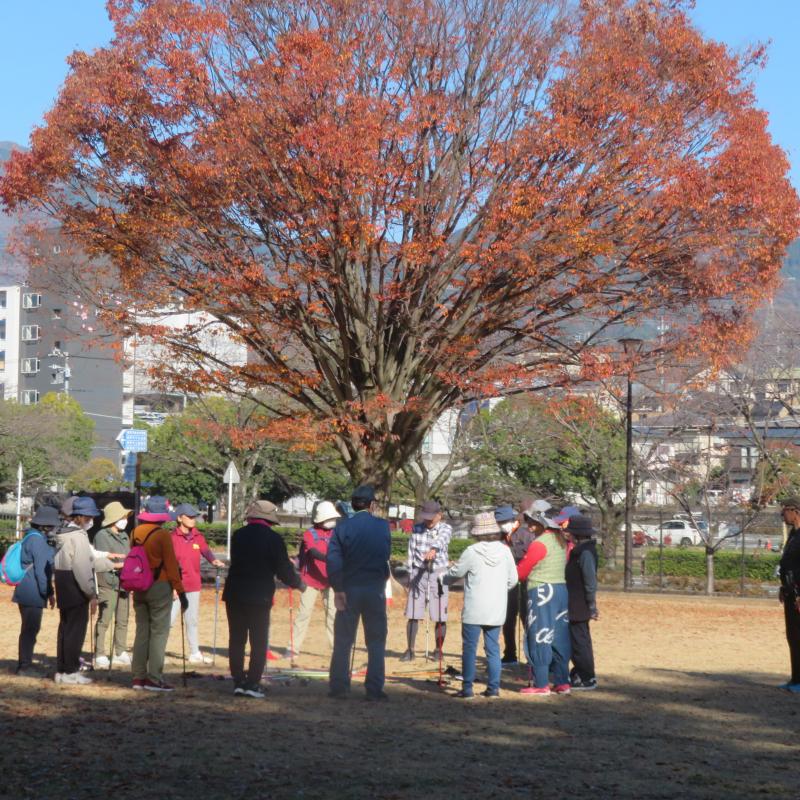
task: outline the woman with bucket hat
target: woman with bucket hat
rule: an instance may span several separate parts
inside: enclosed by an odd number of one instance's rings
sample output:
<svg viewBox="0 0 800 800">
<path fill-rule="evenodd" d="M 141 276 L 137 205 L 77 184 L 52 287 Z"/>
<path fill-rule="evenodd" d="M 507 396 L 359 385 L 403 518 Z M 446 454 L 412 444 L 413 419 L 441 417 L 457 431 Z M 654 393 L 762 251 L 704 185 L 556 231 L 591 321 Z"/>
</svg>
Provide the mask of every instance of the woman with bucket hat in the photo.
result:
<svg viewBox="0 0 800 800">
<path fill-rule="evenodd" d="M 68 520 L 56 535 L 56 550 L 54 562 L 55 588 L 60 617 L 57 638 L 57 670 L 55 676 L 56 683 L 79 685 L 92 683 L 91 679 L 80 673 L 80 656 L 88 625 L 90 605 L 96 606 L 96 589 L 93 556 L 87 533 L 100 513 L 91 497 L 75 497 Z"/>
<path fill-rule="evenodd" d="M 98 554 L 103 551 L 117 554 L 123 560 L 131 548 L 127 529 L 132 511 L 117 501 L 104 505 L 102 527 L 95 536 L 95 571 L 97 578 L 98 600 L 98 617 L 95 629 L 95 667 L 108 668 L 110 659 L 116 665 L 129 666 L 131 662 L 127 649 L 127 636 L 129 616 L 129 596 L 119 586 L 119 570 L 122 565 Z M 113 621 L 113 641 L 109 648 L 108 633 Z"/>
<path fill-rule="evenodd" d="M 524 557 L 517 566 L 519 579 L 527 582 L 528 596 L 528 612 L 526 632 L 527 654 L 533 670 L 534 685 L 519 690 L 522 694 L 539 697 L 551 695 L 549 676 L 553 672 L 555 694 L 566 694 L 570 693 L 569 671 L 570 649 L 568 610 L 568 598 L 565 574 L 568 551 L 568 540 L 557 522 L 542 515 L 543 531 L 529 547 Z"/>
<path fill-rule="evenodd" d="M 480 540 L 464 551 L 456 564 L 449 569 L 444 578 L 445 583 L 451 584 L 460 579 L 464 579 L 464 597 L 462 615 L 462 689 L 456 696 L 465 699 L 472 698 L 476 669 L 475 664 L 479 640 L 482 632 L 488 665 L 488 681 L 483 696 L 490 698 L 499 696 L 501 665 L 499 638 L 501 628 L 505 620 L 508 591 L 517 584 L 517 573 L 511 551 L 501 539 L 503 535 L 492 511 L 476 514 L 470 536 Z"/>
<path fill-rule="evenodd" d="M 569 517 L 564 529 L 574 542 L 574 547 L 570 550 L 565 572 L 565 576 L 568 594 L 569 626 L 573 668 L 570 673 L 571 689 L 576 690 L 592 690 L 597 688 L 593 650 L 590 628 L 590 620 L 598 620 L 598 613 L 596 599 L 598 558 L 594 538 L 595 532 L 590 518 L 581 514 Z"/>
<path fill-rule="evenodd" d="M 334 641 L 334 624 L 336 611 L 333 599 L 333 591 L 328 580 L 326 558 L 330 540 L 337 522 L 341 517 L 331 501 L 321 501 L 314 510 L 313 525 L 303 535 L 299 555 L 300 574 L 307 587 L 306 591 L 301 593 L 298 613 L 295 619 L 288 654 L 293 659 L 299 655 L 318 595 L 322 596 L 327 635 L 331 648 Z"/>
<path fill-rule="evenodd" d="M 23 676 L 32 676 L 36 674 L 33 670 L 33 654 L 36 641 L 41 625 L 43 610 L 47 604 L 52 609 L 55 605 L 55 598 L 53 586 L 53 574 L 54 552 L 48 536 L 61 524 L 57 510 L 49 506 L 39 506 L 30 522 L 30 528 L 21 542 L 21 565 L 26 570 L 24 576 L 14 589 L 12 601 L 18 604 L 21 620 L 21 627 L 18 646 L 18 662 L 15 674 Z"/>
<path fill-rule="evenodd" d="M 216 558 L 202 534 L 196 527 L 196 520 L 200 515 L 200 511 L 190 504 L 184 502 L 175 508 L 174 512 L 178 525 L 172 530 L 172 542 L 181 572 L 181 578 L 188 602 L 188 607 L 184 615 L 184 621 L 189 649 L 188 661 L 193 664 L 211 663 L 211 659 L 200 652 L 198 630 L 200 597 L 201 593 L 201 556 L 216 567 L 221 568 L 225 566 L 224 562 Z M 180 604 L 177 596 L 173 602 L 171 616 L 171 625 L 175 625 L 180 609 Z"/>
</svg>

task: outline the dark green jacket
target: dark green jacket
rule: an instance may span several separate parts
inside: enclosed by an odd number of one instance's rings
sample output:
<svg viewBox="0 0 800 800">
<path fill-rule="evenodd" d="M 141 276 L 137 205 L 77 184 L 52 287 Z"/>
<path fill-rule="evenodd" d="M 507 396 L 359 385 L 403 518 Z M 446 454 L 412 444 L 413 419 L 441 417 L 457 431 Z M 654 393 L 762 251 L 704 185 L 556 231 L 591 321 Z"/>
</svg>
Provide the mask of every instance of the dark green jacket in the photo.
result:
<svg viewBox="0 0 800 800">
<path fill-rule="evenodd" d="M 130 551 L 129 534 L 125 531 L 120 531 L 113 526 L 101 529 L 95 536 L 93 546 L 96 551 L 126 554 Z M 95 561 L 95 570 L 99 587 L 105 587 L 117 590 L 119 586 L 118 572 L 112 568 L 112 564 L 107 558 L 100 558 Z"/>
</svg>

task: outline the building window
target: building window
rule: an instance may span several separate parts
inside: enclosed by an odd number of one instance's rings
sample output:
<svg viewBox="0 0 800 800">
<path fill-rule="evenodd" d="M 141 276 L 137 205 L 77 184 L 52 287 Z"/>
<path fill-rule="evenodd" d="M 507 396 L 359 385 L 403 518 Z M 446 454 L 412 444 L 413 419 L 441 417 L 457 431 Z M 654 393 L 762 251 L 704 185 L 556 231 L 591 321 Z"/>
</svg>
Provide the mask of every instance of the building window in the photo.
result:
<svg viewBox="0 0 800 800">
<path fill-rule="evenodd" d="M 22 360 L 22 365 L 21 372 L 25 375 L 36 375 L 40 370 L 40 360 L 37 358 L 27 358 Z"/>
<path fill-rule="evenodd" d="M 59 244 L 55 244 L 52 248 L 52 252 L 57 255 L 61 253 L 61 247 Z"/>
<path fill-rule="evenodd" d="M 42 297 L 41 294 L 35 293 L 27 293 L 23 295 L 23 309 L 35 309 L 41 306 Z"/>
<path fill-rule="evenodd" d="M 6 321 L 7 320 L 4 319 L 0 320 L 0 340 L 5 340 L 6 336 Z"/>
<path fill-rule="evenodd" d="M 5 352 L 4 350 L 0 350 L 0 370 L 5 370 Z"/>
<path fill-rule="evenodd" d="M 24 325 L 21 329 L 21 340 L 25 342 L 34 342 L 40 340 L 40 327 L 37 325 Z"/>
<path fill-rule="evenodd" d="M 0 291 L 0 308 L 4 308 L 3 309 L 7 307 L 7 293 L 5 290 L 1 290 L 3 291 Z"/>
<path fill-rule="evenodd" d="M 27 405 L 33 405 L 39 402 L 39 392 L 36 390 L 24 390 L 21 394 L 21 398 L 22 404 Z"/>
<path fill-rule="evenodd" d="M 55 320 L 59 320 L 61 319 L 62 309 L 60 308 L 53 308 L 53 314 L 52 319 Z"/>
</svg>

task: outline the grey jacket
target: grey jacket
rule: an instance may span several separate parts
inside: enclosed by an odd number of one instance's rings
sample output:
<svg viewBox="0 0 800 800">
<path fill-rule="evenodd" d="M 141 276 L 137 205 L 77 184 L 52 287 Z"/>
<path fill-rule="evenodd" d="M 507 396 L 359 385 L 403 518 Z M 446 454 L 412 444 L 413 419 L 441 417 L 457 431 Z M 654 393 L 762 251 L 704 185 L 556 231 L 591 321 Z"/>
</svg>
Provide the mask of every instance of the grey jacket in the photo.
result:
<svg viewBox="0 0 800 800">
<path fill-rule="evenodd" d="M 85 598 L 90 599 L 96 596 L 92 551 L 86 531 L 69 522 L 65 527 L 61 528 L 56 535 L 56 547 L 54 566 L 59 607 L 68 607 L 75 605 L 67 573 L 71 573 L 76 587 Z"/>
</svg>

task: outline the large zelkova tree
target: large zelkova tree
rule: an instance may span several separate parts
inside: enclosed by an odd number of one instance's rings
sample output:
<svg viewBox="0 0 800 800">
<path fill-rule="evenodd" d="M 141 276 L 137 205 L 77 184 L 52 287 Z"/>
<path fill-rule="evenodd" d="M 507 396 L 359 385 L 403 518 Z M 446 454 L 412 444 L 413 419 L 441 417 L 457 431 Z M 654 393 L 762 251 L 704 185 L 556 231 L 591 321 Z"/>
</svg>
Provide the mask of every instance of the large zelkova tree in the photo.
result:
<svg viewBox="0 0 800 800">
<path fill-rule="evenodd" d="M 787 157 L 771 140 L 747 77 L 764 57 L 761 48 L 735 55 L 691 26 L 682 0 L 425 0 L 109 0 L 115 36 L 108 48 L 72 55 L 70 74 L 44 126 L 32 134 L 29 151 L 13 153 L 0 189 L 9 210 L 42 210 L 56 219 L 74 248 L 87 291 L 111 287 L 99 301 L 109 322 L 157 337 L 190 364 L 177 381 L 186 389 L 222 389 L 244 394 L 267 387 L 284 398 L 272 430 L 287 438 L 334 442 L 355 481 L 369 479 L 385 490 L 441 413 L 464 399 L 563 380 L 565 364 L 582 367 L 585 378 L 610 368 L 595 350 L 606 336 L 672 309 L 681 313 L 662 345 L 689 344 L 717 359 L 742 332 L 752 309 L 772 289 L 784 250 L 798 228 L 798 199 L 787 179 Z M 147 325 L 147 310 L 176 306 L 206 312 L 250 348 L 248 362 L 235 367 L 207 351 L 207 322 L 177 332 Z"/>
</svg>

